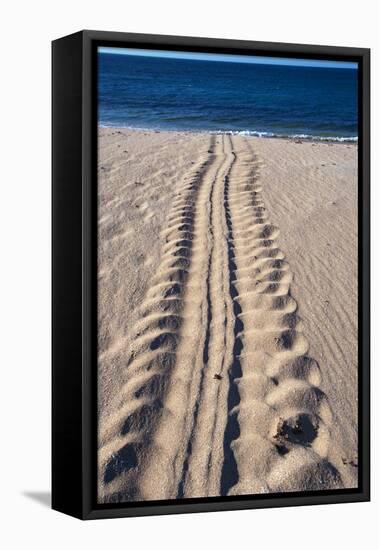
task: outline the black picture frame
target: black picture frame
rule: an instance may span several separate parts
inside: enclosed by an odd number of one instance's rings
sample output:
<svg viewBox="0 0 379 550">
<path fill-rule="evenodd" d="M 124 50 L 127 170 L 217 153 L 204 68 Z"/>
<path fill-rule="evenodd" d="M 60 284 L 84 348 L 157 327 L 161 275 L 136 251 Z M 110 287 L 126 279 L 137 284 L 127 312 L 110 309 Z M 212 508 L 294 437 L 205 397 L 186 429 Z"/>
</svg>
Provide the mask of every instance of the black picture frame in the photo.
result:
<svg viewBox="0 0 379 550">
<path fill-rule="evenodd" d="M 53 218 L 52 365 L 52 508 L 81 519 L 113 518 L 117 517 L 307 505 L 366 501 L 370 499 L 370 195 L 370 49 L 276 43 L 94 31 L 85 30 L 52 42 L 52 146 Z M 149 49 L 193 51 L 326 59 L 357 62 L 359 67 L 359 130 L 358 153 L 359 191 L 358 205 L 359 249 L 359 309 L 359 485 L 357 489 L 212 498 L 99 505 L 96 500 L 97 420 L 96 395 L 97 373 L 97 301 L 96 280 L 97 258 L 97 137 L 96 54 L 97 46 L 120 46 Z"/>
</svg>

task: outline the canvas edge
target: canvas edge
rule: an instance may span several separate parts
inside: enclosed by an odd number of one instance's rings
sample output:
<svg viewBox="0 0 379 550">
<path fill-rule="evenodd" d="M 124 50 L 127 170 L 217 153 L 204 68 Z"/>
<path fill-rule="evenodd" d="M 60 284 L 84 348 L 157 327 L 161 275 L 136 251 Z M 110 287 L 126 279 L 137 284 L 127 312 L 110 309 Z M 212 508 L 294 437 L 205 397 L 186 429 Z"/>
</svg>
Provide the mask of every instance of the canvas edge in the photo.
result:
<svg viewBox="0 0 379 550">
<path fill-rule="evenodd" d="M 370 291 L 369 252 L 369 189 L 370 129 L 369 125 L 370 107 L 370 50 L 365 48 L 354 48 L 258 42 L 223 39 L 215 39 L 91 31 L 81 31 L 69 37 L 61 38 L 59 42 L 71 37 L 79 37 L 82 42 L 81 56 L 83 68 L 82 73 L 81 121 L 82 129 L 81 158 L 82 224 L 80 239 L 82 246 L 82 289 L 81 299 L 83 316 L 82 321 L 82 360 L 79 380 L 77 371 L 72 375 L 76 381 L 74 385 L 81 387 L 80 415 L 81 437 L 80 469 L 81 475 L 80 494 L 71 506 L 57 506 L 53 491 L 53 508 L 82 519 L 90 519 L 214 511 L 234 510 L 365 501 L 370 500 L 370 468 L 369 399 L 370 384 L 369 377 L 369 346 L 370 342 L 369 327 L 370 323 L 369 310 Z M 287 495 L 259 500 L 253 496 L 247 499 L 205 502 L 151 503 L 106 508 L 96 505 L 96 465 L 93 454 L 96 450 L 97 431 L 96 408 L 95 336 L 96 332 L 96 289 L 92 274 L 96 264 L 96 216 L 93 208 L 96 203 L 96 164 L 95 153 L 97 129 L 96 110 L 94 102 L 94 49 L 97 43 L 104 42 L 119 42 L 126 45 L 139 43 L 141 47 L 156 46 L 171 46 L 244 50 L 264 53 L 301 54 L 358 57 L 362 64 L 362 155 L 360 180 L 362 185 L 361 201 L 362 213 L 365 207 L 365 214 L 362 218 L 360 241 L 363 250 L 360 260 L 361 283 L 360 291 L 363 308 L 360 318 L 361 366 L 361 396 L 367 396 L 363 403 L 361 399 L 361 412 L 362 490 L 358 492 L 346 490 L 341 494 L 291 496 Z"/>
</svg>

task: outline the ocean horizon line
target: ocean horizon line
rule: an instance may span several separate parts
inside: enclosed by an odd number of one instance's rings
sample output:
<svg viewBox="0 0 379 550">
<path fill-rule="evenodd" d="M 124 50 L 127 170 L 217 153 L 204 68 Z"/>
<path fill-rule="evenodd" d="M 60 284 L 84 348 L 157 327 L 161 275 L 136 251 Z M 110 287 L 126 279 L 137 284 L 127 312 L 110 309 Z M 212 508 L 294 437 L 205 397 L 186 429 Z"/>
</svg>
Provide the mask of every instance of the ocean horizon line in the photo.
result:
<svg viewBox="0 0 379 550">
<path fill-rule="evenodd" d="M 234 53 L 224 54 L 201 52 L 178 51 L 146 49 L 120 48 L 100 47 L 98 50 L 98 55 L 125 55 L 129 57 L 140 57 L 158 59 L 164 60 L 206 62 L 217 63 L 229 63 L 284 67 L 291 68 L 298 68 L 342 70 L 358 71 L 358 65 L 356 62 L 315 59 L 311 58 L 273 56 L 263 55 L 239 55 Z"/>
</svg>

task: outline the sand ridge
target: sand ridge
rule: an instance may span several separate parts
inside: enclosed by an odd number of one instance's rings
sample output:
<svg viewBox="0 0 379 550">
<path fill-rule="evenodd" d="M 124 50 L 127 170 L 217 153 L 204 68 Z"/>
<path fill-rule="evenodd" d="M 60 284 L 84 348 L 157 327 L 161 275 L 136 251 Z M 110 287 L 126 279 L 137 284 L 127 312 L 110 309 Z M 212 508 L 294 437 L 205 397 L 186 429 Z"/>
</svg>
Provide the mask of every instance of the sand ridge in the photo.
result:
<svg viewBox="0 0 379 550">
<path fill-rule="evenodd" d="M 165 499 L 269 492 L 340 488 L 347 483 L 334 458 L 342 452 L 330 447 L 330 430 L 334 417 L 327 395 L 320 389 L 321 371 L 317 361 L 308 355 L 309 344 L 303 332 L 296 301 L 291 294 L 292 271 L 278 244 L 279 229 L 269 221 L 260 183 L 260 162 L 249 140 L 228 136 L 209 136 L 209 149 L 178 186 L 165 227 L 161 232 L 163 246 L 159 264 L 138 313 L 139 319 L 134 325 L 123 378 L 109 414 L 100 419 L 99 452 L 99 500 L 105 502 Z"/>
</svg>

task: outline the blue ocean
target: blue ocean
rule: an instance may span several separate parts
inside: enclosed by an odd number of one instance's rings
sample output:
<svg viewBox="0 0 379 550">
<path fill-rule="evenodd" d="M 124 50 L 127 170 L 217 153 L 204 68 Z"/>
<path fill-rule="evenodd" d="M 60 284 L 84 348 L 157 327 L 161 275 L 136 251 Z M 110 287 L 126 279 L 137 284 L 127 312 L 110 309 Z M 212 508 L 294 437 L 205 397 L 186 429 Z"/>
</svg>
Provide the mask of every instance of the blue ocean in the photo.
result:
<svg viewBox="0 0 379 550">
<path fill-rule="evenodd" d="M 358 133 L 358 77 L 356 69 L 273 65 L 175 58 L 152 57 L 98 52 L 98 121 L 100 126 L 108 126 L 166 130 L 226 132 L 262 136 L 298 137 L 318 139 L 356 140 Z"/>
</svg>

